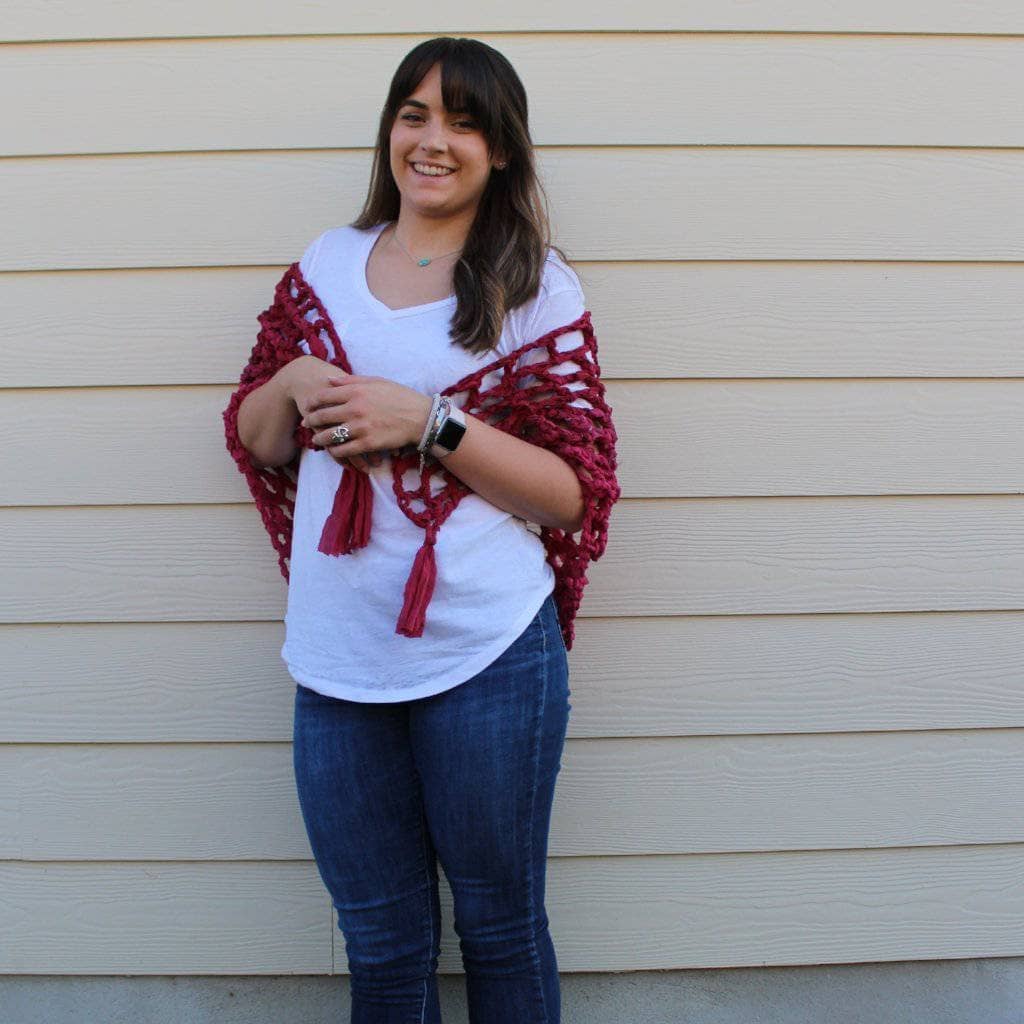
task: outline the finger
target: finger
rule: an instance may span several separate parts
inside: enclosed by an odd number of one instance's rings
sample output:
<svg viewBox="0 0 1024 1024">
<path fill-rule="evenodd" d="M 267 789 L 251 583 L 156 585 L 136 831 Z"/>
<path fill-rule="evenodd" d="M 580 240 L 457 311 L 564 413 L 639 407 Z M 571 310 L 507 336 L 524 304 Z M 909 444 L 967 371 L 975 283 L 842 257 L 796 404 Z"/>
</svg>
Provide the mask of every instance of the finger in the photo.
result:
<svg viewBox="0 0 1024 1024">
<path fill-rule="evenodd" d="M 314 444 L 327 449 L 333 448 L 337 449 L 347 445 L 351 446 L 353 442 L 357 439 L 352 436 L 350 430 L 349 439 L 340 443 L 332 438 L 336 424 L 334 426 L 324 427 L 319 429 L 315 428 L 311 439 Z M 347 451 L 340 452 L 343 455 L 353 452 L 350 446 Z"/>
<path fill-rule="evenodd" d="M 334 382 L 326 387 L 321 387 L 311 396 L 309 409 L 321 409 L 327 405 L 343 404 L 349 391 L 350 378 L 341 379 L 333 378 Z"/>
<path fill-rule="evenodd" d="M 335 424 L 345 419 L 344 403 L 338 404 L 337 395 L 329 400 L 318 404 L 315 398 L 304 414 L 302 421 L 303 425 L 312 427 L 329 424 Z"/>
<path fill-rule="evenodd" d="M 359 444 L 359 438 L 351 438 L 347 441 L 338 443 L 332 442 L 329 436 L 330 432 L 325 433 L 324 447 L 334 458 L 342 458 L 359 461 L 360 466 L 366 469 L 365 456 L 365 452 L 353 452 L 353 446 Z"/>
</svg>

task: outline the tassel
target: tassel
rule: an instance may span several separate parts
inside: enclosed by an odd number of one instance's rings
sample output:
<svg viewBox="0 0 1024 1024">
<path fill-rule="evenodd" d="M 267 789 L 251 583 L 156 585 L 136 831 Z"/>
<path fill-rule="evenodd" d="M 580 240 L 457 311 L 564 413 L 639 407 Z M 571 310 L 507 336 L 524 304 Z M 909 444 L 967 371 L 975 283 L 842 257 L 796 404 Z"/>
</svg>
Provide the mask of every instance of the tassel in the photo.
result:
<svg viewBox="0 0 1024 1024">
<path fill-rule="evenodd" d="M 367 474 L 356 471 L 355 475 L 360 478 L 356 481 L 355 518 L 352 531 L 352 548 L 365 548 L 369 541 L 371 529 L 373 500 L 373 491 Z"/>
<path fill-rule="evenodd" d="M 428 532 L 426 540 L 418 551 L 404 589 L 404 603 L 396 628 L 396 633 L 410 637 L 422 637 L 425 620 L 425 613 L 433 593 L 436 580 L 436 564 L 434 550 L 434 535 Z"/>
<path fill-rule="evenodd" d="M 332 510 L 324 525 L 318 548 L 321 553 L 328 555 L 341 555 L 366 546 L 369 540 L 372 514 L 372 490 L 368 479 L 364 473 L 351 469 L 345 469 L 335 496 Z"/>
</svg>

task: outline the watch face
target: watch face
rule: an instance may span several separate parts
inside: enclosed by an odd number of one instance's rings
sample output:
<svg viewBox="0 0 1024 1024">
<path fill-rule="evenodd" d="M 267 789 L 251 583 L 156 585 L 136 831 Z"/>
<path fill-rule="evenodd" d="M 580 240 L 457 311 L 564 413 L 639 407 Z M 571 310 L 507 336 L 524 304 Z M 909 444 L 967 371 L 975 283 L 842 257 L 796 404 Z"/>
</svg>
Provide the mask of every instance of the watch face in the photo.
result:
<svg viewBox="0 0 1024 1024">
<path fill-rule="evenodd" d="M 450 418 L 443 425 L 435 439 L 435 443 L 449 450 L 453 450 L 461 439 L 465 431 L 465 427 L 461 424 Z"/>
</svg>

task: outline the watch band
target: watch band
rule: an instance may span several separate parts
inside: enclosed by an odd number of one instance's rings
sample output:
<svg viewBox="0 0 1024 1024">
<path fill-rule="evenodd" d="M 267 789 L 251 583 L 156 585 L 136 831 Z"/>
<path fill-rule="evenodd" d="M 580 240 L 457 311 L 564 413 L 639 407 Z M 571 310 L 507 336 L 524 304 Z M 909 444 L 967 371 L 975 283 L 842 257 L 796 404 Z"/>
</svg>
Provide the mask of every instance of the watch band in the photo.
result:
<svg viewBox="0 0 1024 1024">
<path fill-rule="evenodd" d="M 466 423 L 465 416 L 461 409 L 452 404 L 447 417 L 440 427 L 435 438 L 435 442 L 430 451 L 431 455 L 439 459 L 444 458 L 456 449 L 466 431 Z"/>
</svg>

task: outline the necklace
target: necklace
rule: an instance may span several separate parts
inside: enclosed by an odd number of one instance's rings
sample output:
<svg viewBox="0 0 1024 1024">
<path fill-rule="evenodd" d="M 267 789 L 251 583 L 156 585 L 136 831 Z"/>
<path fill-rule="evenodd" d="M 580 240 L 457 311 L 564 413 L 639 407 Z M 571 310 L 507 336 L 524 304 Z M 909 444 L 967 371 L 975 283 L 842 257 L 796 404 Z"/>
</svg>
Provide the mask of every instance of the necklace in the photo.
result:
<svg viewBox="0 0 1024 1024">
<path fill-rule="evenodd" d="M 462 251 L 461 248 L 435 257 L 429 258 L 425 257 L 419 258 L 414 257 L 402 244 L 397 237 L 397 232 L 394 228 L 391 237 L 408 257 L 419 266 L 424 267 L 428 265 L 435 260 L 449 256 Z"/>
</svg>

